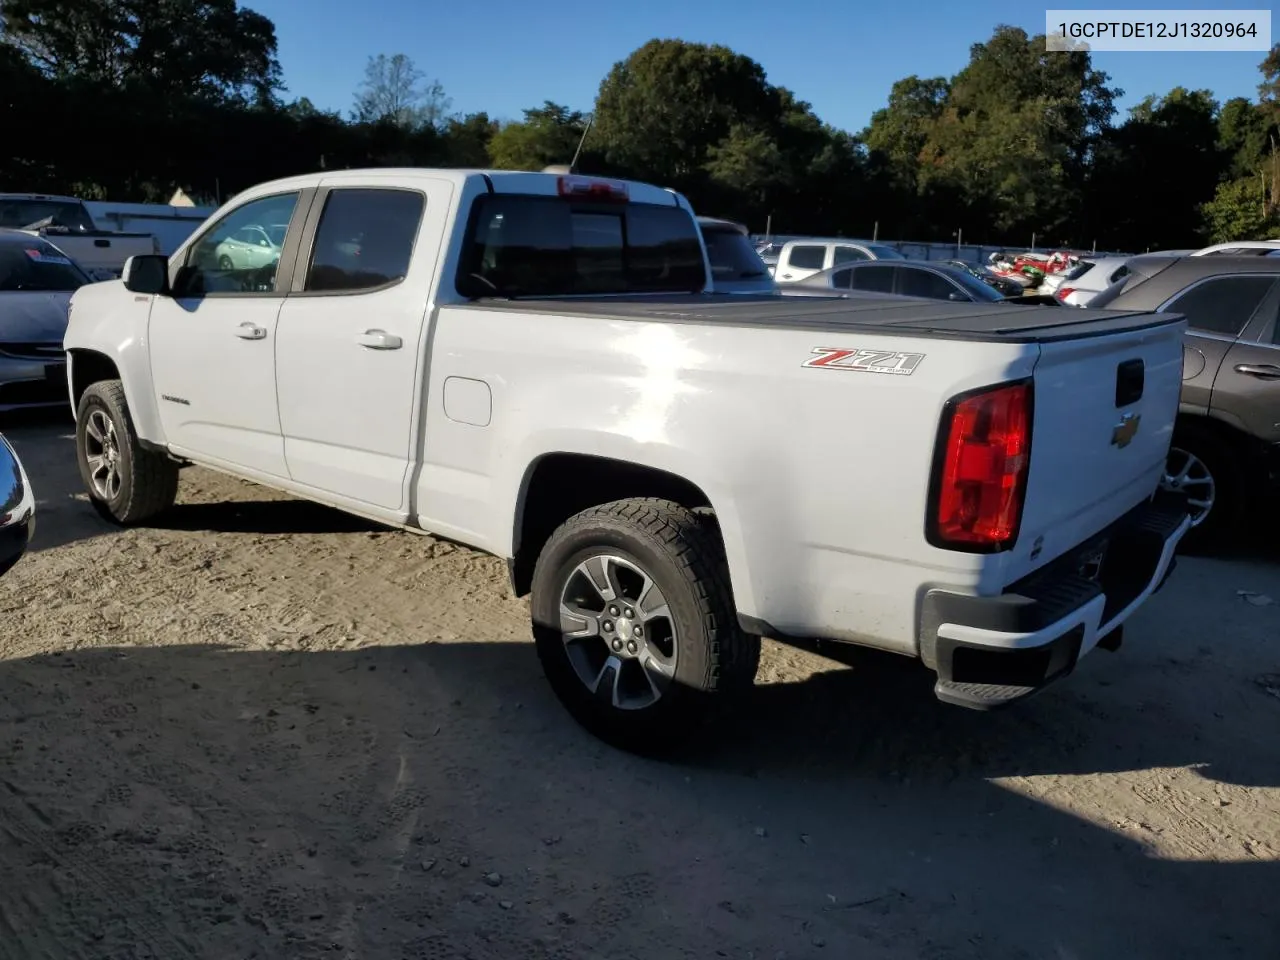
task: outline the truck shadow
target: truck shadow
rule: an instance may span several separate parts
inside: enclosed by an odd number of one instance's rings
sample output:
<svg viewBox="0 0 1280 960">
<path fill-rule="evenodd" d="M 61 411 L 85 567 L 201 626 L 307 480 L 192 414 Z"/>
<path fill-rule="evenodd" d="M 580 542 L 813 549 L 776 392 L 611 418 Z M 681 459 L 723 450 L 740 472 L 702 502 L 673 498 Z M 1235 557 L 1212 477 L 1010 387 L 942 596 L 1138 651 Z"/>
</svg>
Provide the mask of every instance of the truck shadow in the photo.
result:
<svg viewBox="0 0 1280 960">
<path fill-rule="evenodd" d="M 377 532 L 395 532 L 393 528 L 309 501 L 283 498 L 264 500 L 241 500 L 218 502 L 179 503 L 169 511 L 150 522 L 151 528 L 178 531 L 200 531 L 229 533 L 318 535 L 336 533 Z"/>
<path fill-rule="evenodd" d="M 969 715 L 934 703 L 910 672 L 841 670 L 801 682 L 768 684 L 675 762 L 648 761 L 610 750 L 575 726 L 547 691 L 529 644 L 473 642 L 321 652 L 270 652 L 205 646 L 85 649 L 0 663 L 0 854 L 7 866 L 0 907 L 14 955 L 125 956 L 142 939 L 161 955 L 434 957 L 833 956 L 937 958 L 1274 957 L 1279 947 L 1276 852 L 1243 835 L 1237 862 L 1207 862 L 1208 841 L 1233 828 L 1201 788 L 1245 807 L 1253 801 L 1233 787 L 1280 784 L 1273 739 L 1276 703 L 1244 703 L 1256 725 L 1210 723 L 1186 697 L 1163 704 L 1094 684 L 1077 694 L 1052 691 L 1014 713 Z M 1107 798 L 1073 787 L 1073 776 L 1167 769 Z M 1158 856 L 1158 809 L 1181 820 L 1180 844 Z M 1099 826 L 1100 799 L 1116 821 Z M 1062 809 L 1069 800 L 1091 820 Z"/>
<path fill-rule="evenodd" d="M 0 429 L 18 452 L 36 495 L 37 523 L 31 551 L 49 550 L 73 542 L 120 533 L 120 528 L 100 517 L 89 504 L 76 463 L 73 428 L 62 411 L 18 413 L 0 422 Z M 202 531 L 256 534 L 321 534 L 387 531 L 392 528 L 308 501 L 295 499 L 244 481 L 245 492 L 262 498 L 212 502 L 200 499 L 200 481 L 204 471 L 186 468 L 180 473 L 179 502 L 172 510 L 148 523 L 151 528 L 190 532 Z"/>
</svg>

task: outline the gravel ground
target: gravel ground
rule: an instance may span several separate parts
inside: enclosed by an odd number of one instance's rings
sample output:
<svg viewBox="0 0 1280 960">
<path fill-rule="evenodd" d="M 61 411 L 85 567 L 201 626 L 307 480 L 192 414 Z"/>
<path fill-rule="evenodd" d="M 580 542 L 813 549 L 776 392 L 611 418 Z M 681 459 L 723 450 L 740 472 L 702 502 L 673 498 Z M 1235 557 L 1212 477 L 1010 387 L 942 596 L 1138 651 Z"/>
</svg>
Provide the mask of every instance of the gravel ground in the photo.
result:
<svg viewBox="0 0 1280 960">
<path fill-rule="evenodd" d="M 676 762 L 645 761 L 608 749 L 575 727 L 545 687 L 528 636 L 526 603 L 509 597 L 502 562 L 434 539 L 393 532 L 200 469 L 184 470 L 179 505 L 160 527 L 120 532 L 100 522 L 80 493 L 68 423 L 60 416 L 5 425 L 41 498 L 34 550 L 0 582 L 0 957 L 44 960 L 225 958 L 756 958 L 1270 958 L 1280 953 L 1280 601 L 1280 551 L 1229 560 L 1185 558 L 1166 590 L 1132 621 L 1119 653 L 1094 652 L 1068 680 L 1015 710 L 985 716 L 936 704 L 927 677 L 906 660 L 767 645 L 754 701 Z"/>
</svg>

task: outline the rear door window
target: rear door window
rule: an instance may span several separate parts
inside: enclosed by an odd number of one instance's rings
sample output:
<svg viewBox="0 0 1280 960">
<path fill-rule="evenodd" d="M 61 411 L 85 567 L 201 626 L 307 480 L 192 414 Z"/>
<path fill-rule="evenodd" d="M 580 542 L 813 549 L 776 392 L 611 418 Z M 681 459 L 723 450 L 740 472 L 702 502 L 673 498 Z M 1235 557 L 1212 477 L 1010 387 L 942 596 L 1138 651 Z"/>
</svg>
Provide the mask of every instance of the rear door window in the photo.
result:
<svg viewBox="0 0 1280 960">
<path fill-rule="evenodd" d="M 867 253 L 855 247 L 847 246 L 836 246 L 834 250 L 833 264 L 839 264 L 863 261 L 867 261 L 872 259 Z"/>
<path fill-rule="evenodd" d="M 425 206 L 425 198 L 417 191 L 388 189 L 345 188 L 333 190 L 327 198 L 316 233 L 304 288 L 307 292 L 350 293 L 375 289 L 403 280 L 407 273 L 418 228 Z M 258 232 L 265 242 L 265 232 Z"/>
<path fill-rule="evenodd" d="M 1210 278 L 1193 286 L 1178 295 L 1163 308 L 1164 312 L 1179 313 L 1185 316 L 1191 329 L 1233 337 L 1239 336 L 1275 282 L 1276 275 L 1259 275 Z"/>
<path fill-rule="evenodd" d="M 949 299 L 952 294 L 960 292 L 956 286 L 943 277 L 928 270 L 903 267 L 900 270 L 901 293 L 905 295 L 944 300 Z"/>
<path fill-rule="evenodd" d="M 788 257 L 788 265 L 797 268 L 818 270 L 823 268 L 826 251 L 825 246 L 811 245 L 793 247 L 790 251 Z"/>
<path fill-rule="evenodd" d="M 893 293 L 895 267 L 890 266 L 868 265 L 851 268 L 853 275 L 853 289 L 876 292 Z"/>
</svg>

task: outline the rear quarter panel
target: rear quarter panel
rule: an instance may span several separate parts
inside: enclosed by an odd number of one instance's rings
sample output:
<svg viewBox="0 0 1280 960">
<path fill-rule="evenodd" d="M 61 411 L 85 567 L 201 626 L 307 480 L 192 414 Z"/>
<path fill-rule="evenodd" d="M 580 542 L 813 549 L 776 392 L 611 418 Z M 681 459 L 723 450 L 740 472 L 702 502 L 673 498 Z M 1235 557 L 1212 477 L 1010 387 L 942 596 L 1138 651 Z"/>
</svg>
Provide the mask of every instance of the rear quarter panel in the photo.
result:
<svg viewBox="0 0 1280 960">
<path fill-rule="evenodd" d="M 563 452 L 608 457 L 668 470 L 698 485 L 713 503 L 723 531 L 737 607 L 787 633 L 858 640 L 906 653 L 914 652 L 917 597 L 931 585 L 975 586 L 985 558 L 932 548 L 924 540 L 926 501 L 938 423 L 945 400 L 970 388 L 1031 375 L 1038 352 L 1034 346 L 692 323 L 672 323 L 524 313 L 515 310 L 444 306 L 438 312 L 432 342 L 422 471 L 416 489 L 422 525 L 509 557 L 513 552 L 522 496 L 531 468 L 544 455 Z M 911 376 L 805 366 L 817 348 L 903 351 L 924 354 Z M 486 384 L 492 400 L 487 426 L 450 420 L 443 400 L 449 377 Z"/>
</svg>

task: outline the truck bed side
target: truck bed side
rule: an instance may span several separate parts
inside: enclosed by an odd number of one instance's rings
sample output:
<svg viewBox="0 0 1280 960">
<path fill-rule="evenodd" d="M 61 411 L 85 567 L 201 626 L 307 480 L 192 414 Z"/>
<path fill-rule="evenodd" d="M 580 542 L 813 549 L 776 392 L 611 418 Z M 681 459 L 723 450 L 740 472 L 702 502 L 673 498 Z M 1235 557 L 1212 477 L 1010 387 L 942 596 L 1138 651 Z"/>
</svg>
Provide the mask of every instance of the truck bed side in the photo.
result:
<svg viewBox="0 0 1280 960">
<path fill-rule="evenodd" d="M 415 494 L 424 526 L 512 557 L 532 472 L 545 457 L 559 453 L 606 458 L 665 470 L 698 486 L 720 516 L 738 608 L 785 631 L 886 642 L 907 653 L 914 648 L 914 598 L 923 574 L 944 583 L 976 586 L 983 559 L 927 546 L 922 535 L 934 443 L 942 404 L 949 396 L 975 387 L 1031 375 L 1039 351 L 1034 344 L 952 340 L 934 342 L 864 331 L 828 344 L 834 330 L 607 319 L 585 314 L 530 314 L 511 309 L 445 306 L 436 315 L 427 397 L 425 451 Z M 803 366 L 819 347 L 833 346 L 923 353 L 911 375 L 881 375 Z"/>
</svg>

